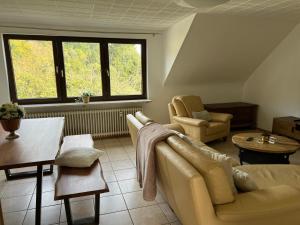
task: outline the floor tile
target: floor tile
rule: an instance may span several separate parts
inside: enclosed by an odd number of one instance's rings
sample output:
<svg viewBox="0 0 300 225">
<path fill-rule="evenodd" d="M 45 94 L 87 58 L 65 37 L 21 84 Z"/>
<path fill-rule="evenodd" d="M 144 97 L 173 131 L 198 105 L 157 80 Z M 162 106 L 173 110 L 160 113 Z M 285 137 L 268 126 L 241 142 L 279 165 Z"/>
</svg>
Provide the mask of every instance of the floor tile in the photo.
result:
<svg viewBox="0 0 300 225">
<path fill-rule="evenodd" d="M 1 199 L 2 208 L 3 212 L 11 212 L 18 211 L 27 210 L 28 207 L 31 199 L 32 197 L 32 195 L 25 195 L 27 196 L 22 196 L 10 198 L 5 198 Z"/>
<path fill-rule="evenodd" d="M 183 225 L 178 221 L 171 223 L 171 225 Z"/>
<path fill-rule="evenodd" d="M 74 202 L 86 200 L 92 199 L 92 200 L 96 197 L 93 195 L 87 195 L 89 196 L 85 196 L 73 198 L 70 199 L 70 202 Z M 62 202 L 63 204 L 63 201 Z"/>
<path fill-rule="evenodd" d="M 139 185 L 138 181 L 135 179 L 129 179 L 131 180 L 126 180 L 118 181 L 120 188 L 122 192 L 122 193 L 126 193 L 131 192 L 142 190 Z"/>
<path fill-rule="evenodd" d="M 94 216 L 94 201 L 91 199 L 87 200 L 72 202 L 71 204 L 71 208 L 73 220 L 75 220 Z M 60 222 L 64 222 L 66 221 L 66 217 L 65 208 L 64 204 L 62 204 L 61 211 L 61 215 Z"/>
<path fill-rule="evenodd" d="M 106 152 L 102 154 L 99 158 L 101 162 L 101 163 L 108 162 L 109 162 L 109 159 L 107 153 Z"/>
<path fill-rule="evenodd" d="M 44 225 L 56 224 L 59 223 L 60 210 L 61 206 L 59 205 L 55 206 L 43 207 L 42 210 L 42 216 L 41 223 Z M 31 225 L 35 224 L 35 209 L 31 209 L 33 210 L 28 210 L 24 221 L 23 225 Z"/>
<path fill-rule="evenodd" d="M 33 193 L 35 188 L 36 183 L 35 182 L 25 183 L 15 184 L 8 182 L 3 186 L 2 193 L 1 192 L 2 198 L 4 198 L 13 197 L 25 195 L 29 195 Z"/>
<path fill-rule="evenodd" d="M 103 175 L 106 182 L 113 182 L 117 180 L 115 176 L 115 173 L 112 171 L 103 171 Z"/>
<path fill-rule="evenodd" d="M 134 168 L 130 168 L 132 169 L 116 170 L 115 173 L 116 177 L 118 181 L 123 180 L 129 179 L 133 179 L 136 178 L 136 169 Z"/>
<path fill-rule="evenodd" d="M 114 161 L 112 162 L 112 166 L 113 170 L 117 170 L 128 169 L 133 168 L 135 167 L 133 163 L 132 164 L 131 160 L 127 159 L 129 160 Z"/>
<path fill-rule="evenodd" d="M 116 195 L 121 194 L 121 191 L 117 182 L 109 182 L 111 183 L 107 183 L 109 190 L 109 192 L 101 194 L 101 197 L 106 196 Z"/>
<path fill-rule="evenodd" d="M 119 212 L 102 215 L 100 217 L 100 225 L 133 225 L 129 214 L 128 211 L 123 211 Z"/>
<path fill-rule="evenodd" d="M 125 151 L 121 153 L 108 153 L 109 160 L 112 161 L 116 161 L 125 160 L 129 159 L 129 156 L 128 155 Z"/>
<path fill-rule="evenodd" d="M 58 201 L 54 201 L 54 192 L 44 192 L 42 195 L 42 207 L 50 206 L 54 205 L 58 205 L 62 203 L 61 202 L 60 200 Z M 34 194 L 30 203 L 29 208 L 30 209 L 34 209 L 36 204 L 36 195 Z"/>
<path fill-rule="evenodd" d="M 26 211 L 18 211 L 20 212 L 5 213 L 3 214 L 4 218 L 4 224 L 7 225 L 22 225 L 24 219 L 26 214 Z"/>
<path fill-rule="evenodd" d="M 146 207 L 129 210 L 131 217 L 134 223 L 134 225 L 160 225 L 168 223 L 168 221 L 166 217 L 161 210 L 158 205 L 154 205 L 152 206 L 148 206 Z"/>
<path fill-rule="evenodd" d="M 115 196 L 102 197 L 100 200 L 100 214 L 104 214 L 109 213 L 126 210 L 126 205 L 122 196 L 123 195 L 113 195 Z"/>
<path fill-rule="evenodd" d="M 154 201 L 146 201 L 143 199 L 143 195 L 142 191 L 137 191 L 139 192 L 135 192 L 127 193 L 123 195 L 128 208 L 129 209 L 137 208 L 147 206 L 156 204 L 156 202 Z"/>
<path fill-rule="evenodd" d="M 166 202 L 165 198 L 162 193 L 158 190 L 157 192 L 156 199 L 155 198 L 156 202 L 161 203 L 165 203 Z"/>
<path fill-rule="evenodd" d="M 167 203 L 162 203 L 160 204 L 159 205 L 159 206 L 167 218 L 169 222 L 174 222 L 178 221 L 178 218 L 177 217 L 170 207 Z"/>
<path fill-rule="evenodd" d="M 103 171 L 112 171 L 113 169 L 111 163 L 112 162 L 101 162 L 101 166 Z"/>
</svg>

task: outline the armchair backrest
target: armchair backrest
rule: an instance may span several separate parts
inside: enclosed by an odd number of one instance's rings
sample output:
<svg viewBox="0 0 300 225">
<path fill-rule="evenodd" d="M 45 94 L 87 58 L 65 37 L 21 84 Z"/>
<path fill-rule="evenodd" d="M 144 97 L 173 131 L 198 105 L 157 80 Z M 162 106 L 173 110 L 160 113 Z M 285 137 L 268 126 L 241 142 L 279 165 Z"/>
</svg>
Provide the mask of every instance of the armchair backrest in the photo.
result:
<svg viewBox="0 0 300 225">
<path fill-rule="evenodd" d="M 204 106 L 200 97 L 198 96 L 194 96 L 190 95 L 192 96 L 176 96 L 172 99 L 172 103 L 173 105 L 177 116 L 184 117 L 188 117 L 192 118 L 192 112 L 199 112 L 204 110 Z"/>
</svg>

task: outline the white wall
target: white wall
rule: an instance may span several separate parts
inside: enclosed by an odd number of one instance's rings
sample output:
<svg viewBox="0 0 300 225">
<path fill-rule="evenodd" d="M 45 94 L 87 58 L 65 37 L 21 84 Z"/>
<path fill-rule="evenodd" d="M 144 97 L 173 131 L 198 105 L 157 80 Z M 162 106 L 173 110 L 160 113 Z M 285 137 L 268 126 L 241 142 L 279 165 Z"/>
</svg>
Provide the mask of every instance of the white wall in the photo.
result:
<svg viewBox="0 0 300 225">
<path fill-rule="evenodd" d="M 168 75 L 179 52 L 181 47 L 185 40 L 187 36 L 194 19 L 196 15 L 194 14 L 190 16 L 175 24 L 166 31 L 164 33 L 162 39 L 163 37 L 163 48 L 164 66 L 163 64 L 164 72 L 165 79 Z"/>
<path fill-rule="evenodd" d="M 187 36 L 181 47 L 171 70 L 166 79 L 165 85 L 183 84 L 187 85 L 212 83 L 245 82 L 262 62 L 272 51 L 293 29 L 297 24 L 295 21 L 281 20 L 277 18 L 268 18 L 249 16 L 230 15 L 220 14 L 197 14 L 194 19 Z"/>
<path fill-rule="evenodd" d="M 284 116 L 300 116 L 300 39 L 300 25 L 297 25 L 293 31 L 280 43 L 266 59 L 256 70 L 244 85 L 243 98 L 246 101 L 256 103 L 259 105 L 258 118 L 258 127 L 269 130 L 272 130 L 272 125 L 273 117 Z"/>
</svg>

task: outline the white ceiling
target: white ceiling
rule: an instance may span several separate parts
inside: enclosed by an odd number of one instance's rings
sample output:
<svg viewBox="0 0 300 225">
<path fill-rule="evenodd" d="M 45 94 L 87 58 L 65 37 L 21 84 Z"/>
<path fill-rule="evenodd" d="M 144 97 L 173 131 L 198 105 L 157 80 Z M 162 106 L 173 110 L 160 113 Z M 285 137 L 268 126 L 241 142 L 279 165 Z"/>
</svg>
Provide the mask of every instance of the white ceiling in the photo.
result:
<svg viewBox="0 0 300 225">
<path fill-rule="evenodd" d="M 29 25 L 68 26 L 90 28 L 97 28 L 126 29 L 158 31 L 162 30 L 197 11 L 193 9 L 177 6 L 172 0 L 0 0 L 0 25 Z M 300 20 L 300 0 L 232 0 L 227 3 L 211 9 L 199 10 L 199 12 L 213 14 L 217 13 L 226 14 L 239 14 L 253 16 L 281 16 L 284 18 L 294 20 Z"/>
</svg>

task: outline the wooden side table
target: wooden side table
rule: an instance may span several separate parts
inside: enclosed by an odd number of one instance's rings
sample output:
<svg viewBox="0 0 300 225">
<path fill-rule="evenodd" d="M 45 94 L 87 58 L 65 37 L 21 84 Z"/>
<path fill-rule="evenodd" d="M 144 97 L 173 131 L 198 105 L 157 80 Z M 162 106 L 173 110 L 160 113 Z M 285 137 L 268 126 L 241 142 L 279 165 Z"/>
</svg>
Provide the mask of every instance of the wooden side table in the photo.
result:
<svg viewBox="0 0 300 225">
<path fill-rule="evenodd" d="M 241 133 L 233 136 L 232 141 L 239 149 L 240 163 L 246 162 L 252 164 L 289 164 L 289 156 L 295 153 L 300 148 L 300 144 L 296 141 L 286 137 L 275 135 L 271 135 L 276 138 L 276 142 L 274 144 L 266 143 L 259 143 L 258 141 L 263 133 Z"/>
<path fill-rule="evenodd" d="M 231 121 L 231 128 L 235 129 L 240 128 L 249 128 L 253 129 L 256 128 L 256 123 L 257 111 L 258 105 L 249 103 L 239 102 L 232 102 L 228 103 L 223 103 L 209 104 L 205 104 L 205 109 L 208 111 L 213 112 L 228 113 L 233 115 L 233 119 Z"/>
</svg>

